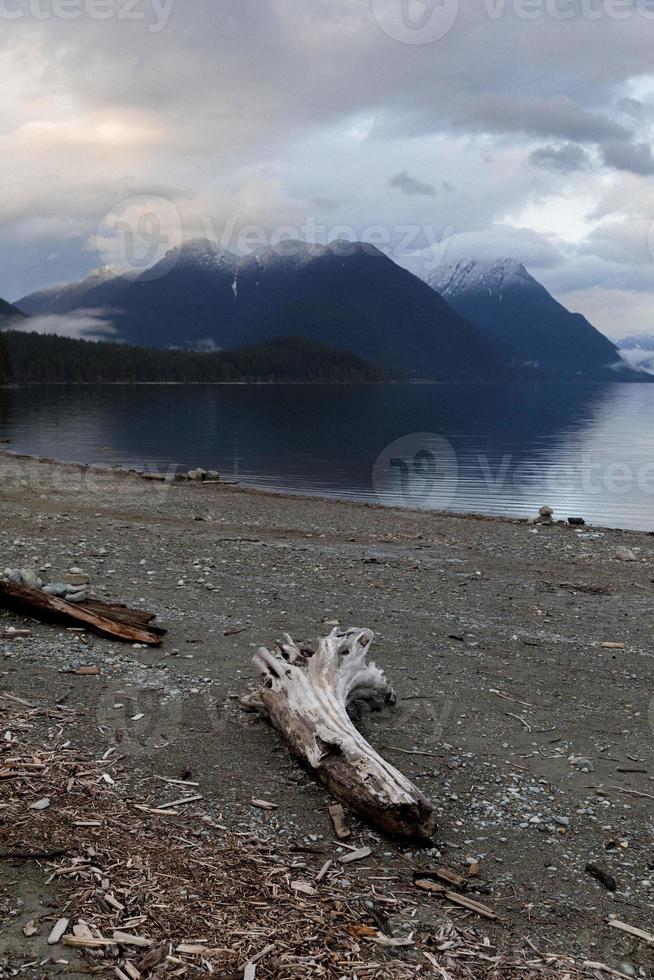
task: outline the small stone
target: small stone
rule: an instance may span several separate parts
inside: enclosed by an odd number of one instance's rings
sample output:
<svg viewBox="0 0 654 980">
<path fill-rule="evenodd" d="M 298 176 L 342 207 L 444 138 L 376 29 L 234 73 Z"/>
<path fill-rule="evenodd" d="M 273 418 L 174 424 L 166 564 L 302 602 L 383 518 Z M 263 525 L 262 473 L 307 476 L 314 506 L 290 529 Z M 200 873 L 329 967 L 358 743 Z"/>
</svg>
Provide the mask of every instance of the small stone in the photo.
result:
<svg viewBox="0 0 654 980">
<path fill-rule="evenodd" d="M 570 818 L 563 816 L 554 816 L 554 822 L 560 826 L 566 828 L 570 826 Z"/>
<path fill-rule="evenodd" d="M 43 584 L 42 580 L 36 575 L 36 573 L 29 569 L 20 569 L 20 575 L 22 584 L 30 588 L 36 589 L 40 589 Z"/>
<path fill-rule="evenodd" d="M 542 506 L 539 511 L 539 517 L 544 518 L 552 517 L 554 512 L 552 508 L 548 506 Z"/>
<path fill-rule="evenodd" d="M 589 759 L 584 758 L 580 758 L 576 763 L 576 767 L 578 771 L 586 773 L 591 773 L 595 771 L 594 767 L 592 763 Z"/>
<path fill-rule="evenodd" d="M 50 583 L 43 588 L 43 592 L 54 597 L 64 598 L 69 591 L 69 586 L 65 583 Z"/>
<path fill-rule="evenodd" d="M 88 597 L 88 592 L 84 589 L 78 591 L 72 592 L 68 592 L 65 596 L 65 601 L 72 603 L 82 603 L 86 601 Z"/>
<path fill-rule="evenodd" d="M 200 468 L 188 471 L 188 479 L 195 481 L 202 481 L 206 480 L 208 475 L 206 471 Z"/>
<path fill-rule="evenodd" d="M 636 555 L 634 551 L 624 546 L 621 546 L 616 549 L 614 556 L 617 560 L 621 561 L 630 562 L 634 562 L 638 560 Z"/>
<path fill-rule="evenodd" d="M 570 526 L 585 526 L 586 522 L 584 518 L 578 517 L 571 517 L 567 519 Z"/>
</svg>

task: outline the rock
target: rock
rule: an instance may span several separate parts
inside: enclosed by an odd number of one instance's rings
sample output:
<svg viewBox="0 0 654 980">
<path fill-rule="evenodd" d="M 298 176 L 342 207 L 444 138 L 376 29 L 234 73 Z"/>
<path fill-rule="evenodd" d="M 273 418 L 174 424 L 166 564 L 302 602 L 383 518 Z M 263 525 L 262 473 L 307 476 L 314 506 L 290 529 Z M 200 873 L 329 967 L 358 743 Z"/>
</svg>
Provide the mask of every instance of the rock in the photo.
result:
<svg viewBox="0 0 654 980">
<path fill-rule="evenodd" d="M 554 816 L 554 822 L 558 825 L 566 828 L 570 826 L 570 818 L 563 816 Z"/>
<path fill-rule="evenodd" d="M 29 569 L 20 569 L 20 576 L 23 584 L 29 588 L 40 589 L 43 584 L 42 580 L 36 575 L 36 573 Z"/>
<path fill-rule="evenodd" d="M 70 588 L 68 584 L 64 583 L 50 583 L 43 588 L 43 591 L 47 594 L 56 597 L 63 598 L 68 593 Z"/>
<path fill-rule="evenodd" d="M 66 581 L 68 585 L 73 587 L 82 586 L 86 586 L 89 584 L 90 580 L 89 576 L 82 573 L 71 573 L 66 574 Z"/>
<path fill-rule="evenodd" d="M 584 518 L 578 517 L 571 517 L 567 519 L 570 526 L 585 526 L 586 522 Z"/>
<path fill-rule="evenodd" d="M 576 767 L 578 771 L 586 773 L 591 773 L 595 771 L 594 767 L 591 761 L 585 758 L 579 758 L 576 763 Z"/>
<path fill-rule="evenodd" d="M 630 562 L 634 562 L 638 560 L 638 559 L 634 551 L 624 546 L 619 546 L 616 550 L 614 555 L 615 559 L 622 561 Z"/>
<path fill-rule="evenodd" d="M 215 481 L 220 481 L 221 477 L 219 472 L 211 470 L 212 471 L 208 471 L 207 478 L 208 480 Z"/>
<path fill-rule="evenodd" d="M 199 468 L 192 470 L 188 471 L 188 479 L 195 481 L 202 481 L 206 480 L 208 475 L 206 470 Z"/>
<path fill-rule="evenodd" d="M 554 512 L 552 508 L 548 506 L 544 506 L 539 509 L 539 514 L 541 518 L 551 518 Z"/>
</svg>

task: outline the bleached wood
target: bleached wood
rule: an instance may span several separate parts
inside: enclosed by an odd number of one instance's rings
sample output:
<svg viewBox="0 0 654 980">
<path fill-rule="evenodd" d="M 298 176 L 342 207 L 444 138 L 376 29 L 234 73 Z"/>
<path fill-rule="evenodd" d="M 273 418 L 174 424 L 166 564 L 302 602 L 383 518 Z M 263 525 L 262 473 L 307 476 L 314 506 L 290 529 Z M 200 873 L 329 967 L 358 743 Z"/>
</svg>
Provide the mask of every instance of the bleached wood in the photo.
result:
<svg viewBox="0 0 654 980">
<path fill-rule="evenodd" d="M 248 705 L 264 712 L 289 743 L 292 751 L 314 770 L 337 799 L 355 808 L 372 823 L 391 833 L 405 837 L 430 839 L 435 830 L 436 821 L 432 805 L 414 784 L 375 751 L 353 724 L 348 714 L 348 705 L 357 700 L 396 702 L 395 693 L 381 669 L 366 660 L 374 635 L 369 629 L 335 630 L 320 641 L 316 653 L 303 652 L 288 635 L 271 650 L 260 648 L 253 661 L 263 680 L 261 690 L 246 701 Z"/>
</svg>

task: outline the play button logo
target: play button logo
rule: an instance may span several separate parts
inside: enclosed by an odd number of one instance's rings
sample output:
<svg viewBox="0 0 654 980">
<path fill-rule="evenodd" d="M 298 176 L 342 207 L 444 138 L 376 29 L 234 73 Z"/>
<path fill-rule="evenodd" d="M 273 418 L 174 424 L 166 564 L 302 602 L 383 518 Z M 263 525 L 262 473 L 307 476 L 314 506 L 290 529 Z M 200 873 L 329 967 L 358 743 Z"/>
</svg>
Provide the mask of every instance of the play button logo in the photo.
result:
<svg viewBox="0 0 654 980">
<path fill-rule="evenodd" d="M 459 0 L 371 0 L 371 6 L 375 19 L 383 31 L 391 38 L 402 43 L 416 45 L 430 44 L 440 40 L 446 36 L 455 24 L 459 13 Z"/>
</svg>

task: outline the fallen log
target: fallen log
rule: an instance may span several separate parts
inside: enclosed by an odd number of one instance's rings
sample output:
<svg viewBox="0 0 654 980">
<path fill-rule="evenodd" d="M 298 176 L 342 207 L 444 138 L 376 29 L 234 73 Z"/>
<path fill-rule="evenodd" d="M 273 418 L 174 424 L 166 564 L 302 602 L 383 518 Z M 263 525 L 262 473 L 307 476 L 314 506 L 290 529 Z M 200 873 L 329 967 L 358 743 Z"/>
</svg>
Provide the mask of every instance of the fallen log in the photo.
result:
<svg viewBox="0 0 654 980">
<path fill-rule="evenodd" d="M 68 625 L 78 625 L 83 624 L 99 634 L 124 641 L 158 647 L 162 641 L 161 630 L 120 621 L 112 616 L 109 606 L 101 613 L 50 595 L 40 590 L 0 580 L 0 606 L 40 620 L 58 622 Z"/>
<path fill-rule="evenodd" d="M 264 682 L 258 694 L 242 700 L 245 705 L 262 711 L 288 742 L 293 753 L 309 765 L 338 800 L 353 807 L 373 824 L 391 834 L 407 838 L 429 840 L 436 830 L 436 819 L 432 805 L 414 784 L 376 752 L 354 726 L 347 712 L 348 704 L 357 700 L 395 702 L 395 695 L 383 672 L 365 661 L 374 634 L 368 629 L 336 630 L 321 640 L 315 653 L 301 650 L 288 635 L 271 651 L 261 647 L 253 661 Z"/>
</svg>

